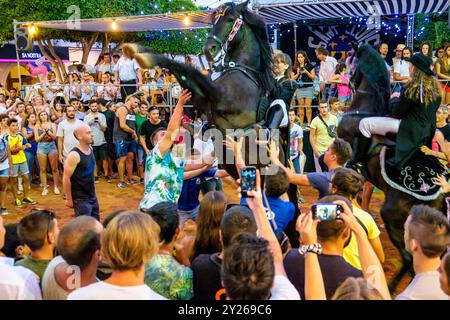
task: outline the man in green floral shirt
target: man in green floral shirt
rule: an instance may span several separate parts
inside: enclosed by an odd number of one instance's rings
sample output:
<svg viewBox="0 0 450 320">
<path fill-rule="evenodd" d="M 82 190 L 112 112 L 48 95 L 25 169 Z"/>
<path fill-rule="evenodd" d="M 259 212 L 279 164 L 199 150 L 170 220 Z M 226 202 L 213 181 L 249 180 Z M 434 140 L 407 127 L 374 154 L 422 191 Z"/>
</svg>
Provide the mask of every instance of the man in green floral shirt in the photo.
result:
<svg viewBox="0 0 450 320">
<path fill-rule="evenodd" d="M 167 130 L 158 130 L 154 132 L 152 140 L 155 147 L 151 150 L 147 156 L 145 166 L 145 187 L 143 199 L 141 200 L 140 209 L 145 210 L 150 208 L 154 205 L 163 201 L 177 202 L 180 195 L 183 182 L 184 167 L 186 163 L 183 159 L 173 157 L 170 151 L 174 139 L 177 135 L 180 127 L 180 123 L 183 112 L 184 105 L 191 97 L 191 93 L 183 89 L 168 125 Z"/>
<path fill-rule="evenodd" d="M 192 270 L 188 267 L 190 263 L 188 256 L 182 247 L 175 243 L 179 230 L 179 221 L 177 213 L 177 205 L 170 202 L 162 202 L 150 208 L 147 212 L 160 227 L 160 239 L 161 243 L 158 254 L 154 256 L 145 270 L 145 282 L 152 290 L 165 297 L 172 300 L 190 300 L 193 296 L 193 277 Z"/>
</svg>

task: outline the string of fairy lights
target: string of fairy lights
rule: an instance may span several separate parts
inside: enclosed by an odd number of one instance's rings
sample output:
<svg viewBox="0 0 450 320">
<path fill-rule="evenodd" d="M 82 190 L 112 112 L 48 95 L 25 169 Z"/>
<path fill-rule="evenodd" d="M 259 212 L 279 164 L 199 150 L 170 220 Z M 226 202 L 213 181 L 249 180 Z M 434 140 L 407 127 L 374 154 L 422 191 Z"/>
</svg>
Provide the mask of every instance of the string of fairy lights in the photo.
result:
<svg viewBox="0 0 450 320">
<path fill-rule="evenodd" d="M 335 25 L 351 25 L 359 28 L 363 27 L 364 28 L 369 26 L 378 30 L 379 30 L 380 34 L 386 36 L 392 36 L 396 38 L 401 37 L 407 38 L 407 32 L 415 32 L 411 30 L 412 26 L 407 26 L 407 15 L 393 15 L 391 16 L 384 16 L 377 19 L 366 17 L 351 17 L 334 19 Z M 294 23 L 290 22 L 291 23 L 278 23 L 269 25 L 269 30 L 278 30 L 278 36 L 280 37 L 287 36 L 292 33 L 293 33 L 295 28 L 308 25 L 309 26 L 316 20 L 300 20 Z M 422 26 L 414 37 L 414 39 L 417 39 L 424 35 L 426 27 Z M 424 22 L 430 22 L 431 20 L 429 16 L 425 16 Z M 273 32 L 272 31 L 270 38 L 271 43 L 275 40 Z M 437 15 L 442 15 L 444 12 L 438 12 Z"/>
<path fill-rule="evenodd" d="M 361 28 L 370 27 L 379 30 L 380 34 L 385 36 L 402 37 L 406 38 L 408 33 L 413 32 L 412 27 L 407 25 L 407 20 L 406 15 L 395 15 L 391 16 L 382 16 L 377 18 L 367 17 L 344 17 L 328 20 L 334 22 L 334 25 L 349 25 Z M 268 25 L 268 30 L 271 31 L 277 30 L 279 37 L 287 36 L 287 34 L 293 33 L 295 28 L 308 25 L 313 25 L 315 21 L 324 21 L 322 20 L 313 20 L 298 20 L 295 24 L 291 22 L 287 23 L 278 23 Z M 164 37 L 168 39 L 174 38 L 175 32 L 184 37 L 185 42 L 189 40 L 188 35 L 195 30 L 187 28 L 181 31 L 161 30 L 148 32 L 146 37 L 148 40 L 157 38 L 155 34 L 159 34 L 159 38 Z M 120 22 L 113 18 L 111 19 L 111 29 L 113 32 L 120 31 Z M 182 18 L 184 26 L 188 27 L 191 22 L 189 16 L 187 15 Z M 417 39 L 425 33 L 425 27 L 421 27 L 413 39 Z M 37 28 L 32 24 L 28 26 L 29 33 L 33 35 L 37 33 Z M 194 38 L 200 42 L 204 41 L 207 35 L 201 36 L 195 33 Z M 275 39 L 274 32 L 270 32 L 270 41 L 274 43 Z M 215 6 L 222 1 L 211 1 L 210 5 Z M 430 16 L 425 16 L 424 22 L 431 22 Z M 172 14 L 171 10 L 166 12 L 158 14 L 167 15 Z M 152 8 L 159 9 L 158 4 L 154 4 Z M 187 9 L 183 6 L 181 6 L 181 12 Z M 144 10 L 139 13 L 144 16 Z M 443 14 L 443 11 L 436 14 L 439 15 Z M 166 0 L 171 3 L 174 0 Z"/>
</svg>

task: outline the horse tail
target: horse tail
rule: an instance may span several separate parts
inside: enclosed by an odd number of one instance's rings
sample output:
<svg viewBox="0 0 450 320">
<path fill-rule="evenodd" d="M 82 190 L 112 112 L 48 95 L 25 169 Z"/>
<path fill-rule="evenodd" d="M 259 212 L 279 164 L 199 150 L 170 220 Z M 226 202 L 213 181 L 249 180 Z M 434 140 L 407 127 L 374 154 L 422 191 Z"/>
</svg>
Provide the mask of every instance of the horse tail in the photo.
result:
<svg viewBox="0 0 450 320">
<path fill-rule="evenodd" d="M 134 57 L 140 66 L 144 68 L 151 68 L 157 65 L 162 68 L 168 69 L 176 78 L 181 87 L 186 88 L 194 94 L 200 96 L 205 99 L 211 101 L 217 100 L 219 96 L 218 90 L 210 80 L 203 75 L 196 69 L 189 65 L 182 64 L 174 60 L 168 58 L 162 55 L 149 53 L 136 53 Z"/>
</svg>

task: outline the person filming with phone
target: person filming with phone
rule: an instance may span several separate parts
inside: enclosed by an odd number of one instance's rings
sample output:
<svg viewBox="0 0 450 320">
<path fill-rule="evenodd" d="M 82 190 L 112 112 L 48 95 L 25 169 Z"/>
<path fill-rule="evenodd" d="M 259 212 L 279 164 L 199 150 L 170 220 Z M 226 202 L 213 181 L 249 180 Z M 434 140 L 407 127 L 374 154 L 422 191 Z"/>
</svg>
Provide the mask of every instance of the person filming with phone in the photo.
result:
<svg viewBox="0 0 450 320">
<path fill-rule="evenodd" d="M 96 163 L 94 172 L 95 174 L 95 183 L 99 183 L 98 170 L 98 165 L 102 165 L 104 173 L 107 178 L 109 176 L 108 165 L 107 158 L 108 160 L 108 152 L 107 145 L 105 137 L 105 132 L 107 128 L 106 119 L 105 115 L 99 112 L 98 111 L 98 105 L 96 100 L 90 100 L 89 105 L 90 113 L 85 116 L 84 122 L 91 127 L 94 137 L 92 146 L 95 159 Z"/>
<path fill-rule="evenodd" d="M 318 253 L 319 264 L 322 271 L 324 284 L 327 298 L 330 299 L 339 285 L 349 277 L 362 277 L 362 272 L 345 261 L 343 256 L 343 252 L 350 239 L 351 231 L 339 218 L 343 209 L 337 205 L 333 203 L 337 199 L 343 201 L 352 209 L 352 204 L 347 198 L 337 195 L 323 197 L 311 207 L 314 220 L 319 220 L 317 227 L 317 244 L 314 246 L 305 246 L 305 239 L 300 232 L 301 242 L 297 245 L 300 247 L 291 249 L 287 254 L 284 260 L 284 266 L 288 277 L 300 294 L 301 298 L 305 300 L 305 259 L 309 252 Z M 297 222 L 297 232 L 299 223 L 299 219 Z M 293 243 L 292 247 L 297 247 Z"/>
</svg>

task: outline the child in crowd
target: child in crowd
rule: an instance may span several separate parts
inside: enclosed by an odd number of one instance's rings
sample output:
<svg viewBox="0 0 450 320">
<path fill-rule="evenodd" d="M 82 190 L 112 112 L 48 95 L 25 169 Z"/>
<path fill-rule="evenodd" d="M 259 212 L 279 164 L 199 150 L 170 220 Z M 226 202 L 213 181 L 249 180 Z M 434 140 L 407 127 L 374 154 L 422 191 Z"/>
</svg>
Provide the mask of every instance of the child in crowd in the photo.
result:
<svg viewBox="0 0 450 320">
<path fill-rule="evenodd" d="M 343 112 L 339 110 L 341 106 L 343 103 L 339 101 L 336 97 L 332 97 L 334 98 L 331 98 L 330 103 L 331 109 L 330 114 L 334 115 L 338 120 L 338 126 L 341 121 L 343 116 Z"/>
<path fill-rule="evenodd" d="M 3 136 L 0 139 L 0 208 L 1 206 L 0 213 L 3 217 L 4 216 L 8 215 L 8 211 L 5 205 L 6 199 L 6 192 L 8 184 L 10 179 L 13 175 L 13 166 L 10 148 L 8 142 Z"/>
<path fill-rule="evenodd" d="M 282 169 L 278 169 L 277 173 L 273 175 L 266 175 L 265 190 L 264 205 L 267 211 L 268 211 L 272 214 L 267 215 L 273 219 L 269 219 L 276 234 L 279 235 L 294 218 L 295 208 L 293 203 L 289 201 L 287 194 L 289 187 L 289 179 L 286 173 Z M 275 225 L 271 222 L 274 221 Z"/>
<path fill-rule="evenodd" d="M 338 92 L 339 102 L 343 102 L 344 106 L 349 106 L 350 102 L 351 102 L 352 96 L 351 91 L 349 85 L 350 80 L 348 75 L 347 72 L 347 68 L 344 62 L 336 66 L 335 76 L 332 77 L 329 81 L 329 82 L 337 84 Z"/>
<path fill-rule="evenodd" d="M 36 204 L 36 201 L 32 200 L 29 196 L 30 187 L 28 175 L 29 169 L 27 164 L 27 160 L 25 155 L 24 150 L 31 147 L 31 145 L 26 139 L 19 131 L 18 121 L 15 119 L 8 119 L 9 133 L 5 137 L 11 149 L 13 168 L 12 185 L 12 189 L 15 201 L 15 205 L 18 207 L 22 207 L 22 203 L 29 204 Z M 18 198 L 18 180 L 19 170 L 22 176 L 24 197 L 21 202 Z"/>
</svg>

